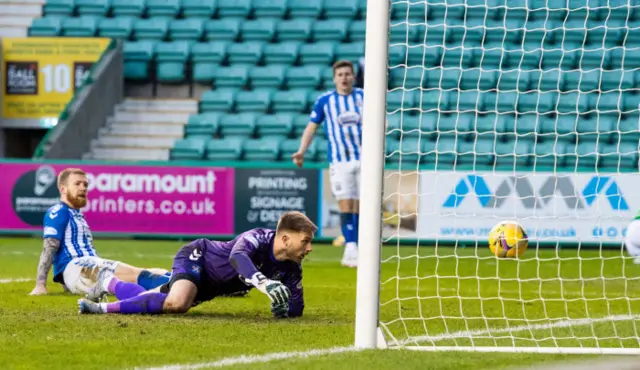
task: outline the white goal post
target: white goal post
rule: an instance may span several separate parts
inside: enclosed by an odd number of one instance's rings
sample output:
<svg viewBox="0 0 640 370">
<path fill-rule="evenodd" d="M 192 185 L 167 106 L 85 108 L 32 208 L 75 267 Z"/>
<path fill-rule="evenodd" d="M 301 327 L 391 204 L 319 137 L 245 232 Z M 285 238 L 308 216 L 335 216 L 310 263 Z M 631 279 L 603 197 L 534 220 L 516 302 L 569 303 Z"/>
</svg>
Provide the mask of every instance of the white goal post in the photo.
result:
<svg viewBox="0 0 640 370">
<path fill-rule="evenodd" d="M 630 0 L 367 0 L 360 212 L 355 330 L 356 348 L 395 348 L 412 350 L 586 354 L 640 354 L 640 267 L 625 248 L 626 229 L 640 208 L 638 144 L 640 140 L 640 4 Z M 487 233 L 498 221 L 515 220 L 528 232 L 529 248 L 520 258 L 497 258 L 487 248 Z"/>
</svg>

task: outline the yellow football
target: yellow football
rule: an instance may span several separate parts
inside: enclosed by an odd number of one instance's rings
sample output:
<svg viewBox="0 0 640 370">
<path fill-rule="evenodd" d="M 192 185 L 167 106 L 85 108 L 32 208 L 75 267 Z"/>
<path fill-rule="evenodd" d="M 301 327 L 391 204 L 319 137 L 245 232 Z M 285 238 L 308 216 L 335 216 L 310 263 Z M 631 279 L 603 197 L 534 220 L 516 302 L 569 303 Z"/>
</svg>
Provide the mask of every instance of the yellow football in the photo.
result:
<svg viewBox="0 0 640 370">
<path fill-rule="evenodd" d="M 504 221 L 495 225 L 489 233 L 489 247 L 493 254 L 498 257 L 504 257 L 509 258 L 520 257 L 528 249 L 528 237 L 526 231 L 518 222 L 512 221 Z"/>
</svg>

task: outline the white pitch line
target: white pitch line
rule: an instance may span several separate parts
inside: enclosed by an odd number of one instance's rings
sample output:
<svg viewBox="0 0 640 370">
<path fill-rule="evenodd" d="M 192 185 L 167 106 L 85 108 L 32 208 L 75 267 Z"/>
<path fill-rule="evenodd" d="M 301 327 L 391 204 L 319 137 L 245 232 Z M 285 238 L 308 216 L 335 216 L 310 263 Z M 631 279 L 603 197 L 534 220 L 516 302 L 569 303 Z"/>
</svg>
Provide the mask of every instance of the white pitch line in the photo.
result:
<svg viewBox="0 0 640 370">
<path fill-rule="evenodd" d="M 360 351 L 360 348 L 351 346 L 347 347 L 338 347 L 327 349 L 315 349 L 306 351 L 294 352 L 287 352 L 271 353 L 263 355 L 244 355 L 233 357 L 224 358 L 220 360 L 210 362 L 190 364 L 180 364 L 168 365 L 157 367 L 137 367 L 133 370 L 194 370 L 206 368 L 216 368 L 244 364 L 249 364 L 264 363 L 279 360 L 283 360 L 295 358 L 305 358 Z M 509 328 L 498 328 L 468 331 L 462 331 L 451 333 L 443 333 L 438 335 L 413 338 L 412 340 L 404 340 L 398 343 L 401 345 L 428 341 L 435 342 L 458 338 L 464 338 L 472 336 L 479 336 L 492 334 L 511 333 L 521 331 L 535 331 L 574 326 L 581 326 L 609 321 L 619 321 L 639 319 L 640 315 L 619 315 L 593 319 L 582 319 L 558 321 L 550 324 L 538 324 L 517 326 Z"/>
<path fill-rule="evenodd" d="M 0 284 L 7 284 L 21 282 L 26 282 L 33 281 L 33 279 L 31 278 L 6 278 L 4 279 L 0 279 Z"/>
</svg>

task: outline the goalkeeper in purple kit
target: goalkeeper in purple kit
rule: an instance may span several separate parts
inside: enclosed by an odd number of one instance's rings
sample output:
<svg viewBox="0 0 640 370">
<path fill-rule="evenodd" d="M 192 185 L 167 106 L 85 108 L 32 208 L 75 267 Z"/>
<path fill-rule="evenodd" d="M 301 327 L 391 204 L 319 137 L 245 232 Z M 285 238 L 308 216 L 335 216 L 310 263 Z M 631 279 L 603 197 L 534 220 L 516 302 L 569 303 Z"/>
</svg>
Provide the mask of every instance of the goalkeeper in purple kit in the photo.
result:
<svg viewBox="0 0 640 370">
<path fill-rule="evenodd" d="M 85 298 L 78 301 L 80 313 L 106 314 L 111 313 L 128 314 L 145 313 L 149 314 L 170 313 L 186 313 L 190 308 L 219 296 L 245 291 L 255 287 L 270 298 L 272 315 L 278 318 L 302 316 L 304 306 L 301 262 L 312 249 L 311 243 L 318 227 L 301 212 L 286 212 L 280 217 L 276 230 L 261 228 L 252 229 L 227 242 L 198 239 L 182 247 L 174 258 L 171 280 L 167 284 L 150 291 L 136 284 L 118 280 L 107 269 L 102 272 L 94 289 Z M 100 303 L 101 298 L 108 293 L 115 295 L 118 301 L 111 303 Z"/>
</svg>

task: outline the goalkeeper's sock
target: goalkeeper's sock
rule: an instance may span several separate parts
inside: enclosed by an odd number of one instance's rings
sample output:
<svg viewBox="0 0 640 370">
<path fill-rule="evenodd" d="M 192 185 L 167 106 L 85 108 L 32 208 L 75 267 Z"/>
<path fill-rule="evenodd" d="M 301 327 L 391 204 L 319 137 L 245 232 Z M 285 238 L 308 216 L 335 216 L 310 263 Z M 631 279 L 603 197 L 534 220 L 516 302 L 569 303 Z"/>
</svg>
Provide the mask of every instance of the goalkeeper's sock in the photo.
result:
<svg viewBox="0 0 640 370">
<path fill-rule="evenodd" d="M 346 243 L 354 242 L 353 235 L 354 237 L 353 228 L 353 218 L 351 213 L 341 213 L 341 220 L 342 232 Z"/>
<path fill-rule="evenodd" d="M 110 303 L 104 303 L 103 310 L 107 313 L 134 314 L 157 314 L 162 312 L 164 303 L 168 294 L 156 292 L 142 294 L 122 301 Z"/>
<path fill-rule="evenodd" d="M 163 275 L 154 274 L 147 270 L 143 270 L 139 275 L 137 281 L 138 285 L 142 286 L 146 290 L 150 290 L 169 282 L 170 277 Z"/>
<path fill-rule="evenodd" d="M 110 293 L 115 295 L 118 300 L 123 300 L 137 296 L 146 291 L 143 287 L 137 284 L 133 283 L 125 282 L 113 277 L 109 281 L 107 285 L 106 290 Z"/>
</svg>

